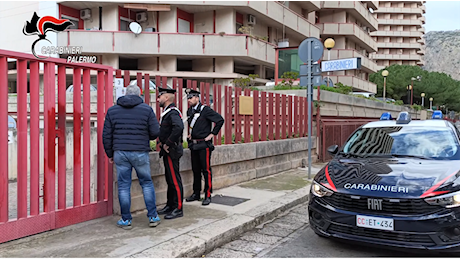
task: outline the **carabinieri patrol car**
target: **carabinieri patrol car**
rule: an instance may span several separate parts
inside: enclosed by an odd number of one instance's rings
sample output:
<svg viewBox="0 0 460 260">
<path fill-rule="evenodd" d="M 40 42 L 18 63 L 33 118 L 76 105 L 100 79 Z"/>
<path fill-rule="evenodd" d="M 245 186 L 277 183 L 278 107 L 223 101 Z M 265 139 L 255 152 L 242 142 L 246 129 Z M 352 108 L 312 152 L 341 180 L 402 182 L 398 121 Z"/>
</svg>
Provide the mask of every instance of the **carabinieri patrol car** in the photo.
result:
<svg viewBox="0 0 460 260">
<path fill-rule="evenodd" d="M 341 148 L 336 145 L 329 147 L 327 151 L 335 157 L 316 175 L 312 184 L 308 209 L 311 227 L 316 234 L 323 237 L 332 237 L 366 243 L 403 248 L 448 251 L 460 251 L 460 134 L 457 128 L 450 122 L 442 119 L 442 111 L 435 111 L 431 120 L 412 121 L 409 112 L 401 112 L 396 120 L 392 120 L 390 113 L 384 113 L 380 121 L 367 123 L 356 130 Z"/>
</svg>

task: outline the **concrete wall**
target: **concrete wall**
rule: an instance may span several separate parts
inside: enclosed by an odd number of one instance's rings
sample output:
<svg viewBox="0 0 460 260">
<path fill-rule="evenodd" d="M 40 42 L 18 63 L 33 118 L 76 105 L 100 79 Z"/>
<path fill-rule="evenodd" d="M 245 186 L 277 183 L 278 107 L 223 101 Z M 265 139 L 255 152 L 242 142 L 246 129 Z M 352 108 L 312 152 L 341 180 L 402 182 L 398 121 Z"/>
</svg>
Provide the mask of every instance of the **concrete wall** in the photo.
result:
<svg viewBox="0 0 460 260">
<path fill-rule="evenodd" d="M 214 190 L 226 187 L 254 179 L 272 175 L 287 170 L 300 167 L 303 159 L 307 160 L 308 148 L 308 138 L 292 139 L 244 144 L 217 146 L 212 155 L 211 161 L 213 177 L 213 186 Z M 164 171 L 163 160 L 159 158 L 158 152 L 150 152 L 150 167 L 156 193 L 156 197 L 157 205 L 166 204 L 167 195 L 167 187 L 164 175 Z M 180 161 L 180 169 L 184 190 L 184 197 L 189 196 L 192 192 L 193 178 L 193 174 L 191 170 L 190 150 L 185 148 L 184 155 Z M 133 171 L 131 193 L 131 211 L 145 210 L 145 206 L 141 189 L 135 171 Z M 114 214 L 120 214 L 118 196 L 116 168 L 114 166 Z M 312 161 L 316 161 L 315 153 L 316 144 L 315 142 L 316 138 L 312 138 L 313 142 Z"/>
<path fill-rule="evenodd" d="M 409 111 L 413 119 L 417 119 L 424 118 L 420 111 L 418 111 L 402 106 L 398 106 L 352 96 L 326 91 L 320 91 L 320 102 L 321 106 L 320 109 L 321 116 L 332 116 L 355 117 L 360 117 L 379 118 L 385 112 L 390 112 L 395 119 L 400 111 Z M 280 93 L 299 96 L 306 97 L 306 90 L 286 90 L 280 91 L 270 90 L 266 90 L 267 92 Z M 317 90 L 313 89 L 313 100 L 317 100 Z M 312 112 L 316 115 L 316 107 Z"/>
</svg>

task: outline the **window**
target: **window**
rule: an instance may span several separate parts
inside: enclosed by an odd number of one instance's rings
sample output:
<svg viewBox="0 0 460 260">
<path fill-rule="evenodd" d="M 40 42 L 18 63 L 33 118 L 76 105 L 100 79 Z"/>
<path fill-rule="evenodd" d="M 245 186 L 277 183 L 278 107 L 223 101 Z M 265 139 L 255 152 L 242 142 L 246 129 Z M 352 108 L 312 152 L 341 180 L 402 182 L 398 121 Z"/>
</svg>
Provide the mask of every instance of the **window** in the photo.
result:
<svg viewBox="0 0 460 260">
<path fill-rule="evenodd" d="M 178 32 L 181 33 L 190 33 L 190 22 L 183 19 L 180 19 L 179 17 L 178 22 Z"/>
<path fill-rule="evenodd" d="M 79 29 L 79 19 L 65 15 L 61 15 L 61 19 L 66 19 L 70 20 L 73 24 L 72 26 L 68 27 L 68 29 Z"/>
<path fill-rule="evenodd" d="M 120 18 L 120 31 L 130 31 L 129 26 L 129 24 L 132 22 L 130 21 L 129 20 L 124 18 Z"/>
</svg>

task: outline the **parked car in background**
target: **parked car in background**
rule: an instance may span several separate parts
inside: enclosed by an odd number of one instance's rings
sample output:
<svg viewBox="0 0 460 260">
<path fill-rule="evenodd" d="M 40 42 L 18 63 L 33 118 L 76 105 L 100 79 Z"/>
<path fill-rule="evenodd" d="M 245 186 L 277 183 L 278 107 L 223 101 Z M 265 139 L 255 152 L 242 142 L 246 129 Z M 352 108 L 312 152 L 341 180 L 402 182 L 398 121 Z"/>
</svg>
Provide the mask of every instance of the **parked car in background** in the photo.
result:
<svg viewBox="0 0 460 260">
<path fill-rule="evenodd" d="M 75 86 L 71 85 L 67 88 L 66 92 L 69 93 L 73 93 L 74 89 L 74 87 Z M 96 91 L 97 91 L 97 87 L 93 85 L 90 85 L 90 90 L 91 92 Z M 83 92 L 83 84 L 81 84 L 81 92 Z"/>
<path fill-rule="evenodd" d="M 156 90 L 156 85 L 154 81 L 153 80 L 149 80 L 149 89 L 152 91 Z M 137 79 L 130 81 L 130 84 L 128 85 L 136 85 L 140 86 L 137 83 Z M 142 86 L 140 87 L 144 90 L 145 89 L 144 85 L 145 87 L 145 81 L 143 78 L 142 82 Z M 167 85 L 167 88 L 172 89 L 172 85 L 171 87 L 168 83 Z"/>
</svg>

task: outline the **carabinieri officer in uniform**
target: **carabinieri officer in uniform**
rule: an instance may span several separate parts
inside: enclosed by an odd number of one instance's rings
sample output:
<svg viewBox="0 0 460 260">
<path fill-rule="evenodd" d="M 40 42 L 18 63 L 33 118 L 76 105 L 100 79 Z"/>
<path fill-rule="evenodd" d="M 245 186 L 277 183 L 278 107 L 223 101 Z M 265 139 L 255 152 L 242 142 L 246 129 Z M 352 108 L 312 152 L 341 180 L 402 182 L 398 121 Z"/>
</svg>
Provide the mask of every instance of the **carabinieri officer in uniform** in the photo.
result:
<svg viewBox="0 0 460 260">
<path fill-rule="evenodd" d="M 204 199 L 201 205 L 208 205 L 211 203 L 212 183 L 211 158 L 211 154 L 214 149 L 212 138 L 216 136 L 219 132 L 224 123 L 223 117 L 208 106 L 202 105 L 200 102 L 200 92 L 192 89 L 186 89 L 188 103 L 190 107 L 187 112 L 189 129 L 188 142 L 188 146 L 191 151 L 191 155 L 192 169 L 194 177 L 193 189 L 194 193 L 185 200 L 189 202 L 197 200 L 200 200 L 201 184 L 201 174 L 203 174 L 205 182 L 204 191 Z M 212 122 L 216 123 L 211 132 Z"/>
<path fill-rule="evenodd" d="M 158 214 L 166 214 L 165 219 L 172 219 L 184 216 L 182 207 L 183 201 L 183 186 L 179 169 L 179 159 L 183 156 L 182 136 L 184 127 L 180 110 L 174 104 L 176 90 L 172 89 L 158 88 L 159 95 L 157 101 L 164 110 L 161 114 L 160 125 L 159 144 L 161 148 L 160 153 L 160 157 L 163 157 L 166 181 L 168 186 L 167 195 L 167 204 L 162 210 L 158 211 Z"/>
</svg>

